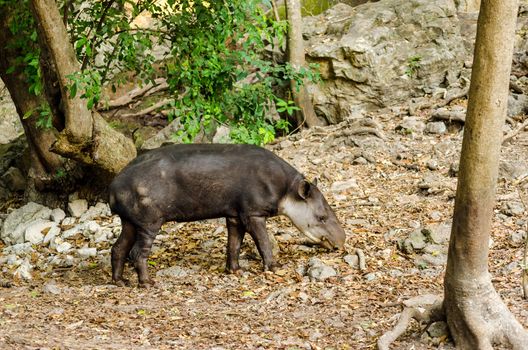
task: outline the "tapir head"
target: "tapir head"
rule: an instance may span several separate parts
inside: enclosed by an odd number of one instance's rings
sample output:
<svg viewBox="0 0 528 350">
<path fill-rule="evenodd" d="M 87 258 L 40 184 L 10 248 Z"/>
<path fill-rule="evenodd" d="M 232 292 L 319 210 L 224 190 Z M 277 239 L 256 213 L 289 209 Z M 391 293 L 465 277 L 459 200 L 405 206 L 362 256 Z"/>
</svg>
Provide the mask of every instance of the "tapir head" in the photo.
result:
<svg viewBox="0 0 528 350">
<path fill-rule="evenodd" d="M 335 214 L 318 188 L 315 183 L 311 183 L 304 179 L 300 179 L 294 182 L 290 190 L 282 199 L 279 205 L 279 213 L 287 216 L 300 231 L 312 241 L 321 245 L 328 249 L 337 248 L 341 249 L 344 245 L 346 236 L 344 231 Z"/>
</svg>

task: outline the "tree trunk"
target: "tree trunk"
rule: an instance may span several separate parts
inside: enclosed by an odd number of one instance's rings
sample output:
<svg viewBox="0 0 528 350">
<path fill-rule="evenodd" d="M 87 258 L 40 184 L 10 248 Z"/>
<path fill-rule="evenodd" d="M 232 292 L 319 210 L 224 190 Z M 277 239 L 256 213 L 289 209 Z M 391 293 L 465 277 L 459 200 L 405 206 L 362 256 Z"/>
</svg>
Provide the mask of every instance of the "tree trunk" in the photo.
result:
<svg viewBox="0 0 528 350">
<path fill-rule="evenodd" d="M 293 68 L 298 70 L 305 65 L 305 60 L 304 45 L 302 35 L 302 21 L 300 0 L 286 0 L 285 2 L 288 21 L 289 26 L 288 31 L 288 60 Z M 311 99 L 306 88 L 306 80 L 300 87 L 293 79 L 291 82 L 291 89 L 296 105 L 301 109 L 296 112 L 298 125 L 305 123 L 309 127 L 323 125 L 323 122 L 316 116 Z"/>
<path fill-rule="evenodd" d="M 57 140 L 51 149 L 56 153 L 86 165 L 95 166 L 100 169 L 111 174 L 115 174 L 120 170 L 137 154 L 132 141 L 112 129 L 97 112 L 93 112 L 88 109 L 84 100 L 77 96 L 70 99 L 68 89 L 69 81 L 68 76 L 80 70 L 77 60 L 55 1 L 51 0 L 32 0 L 31 9 L 37 24 L 37 30 L 43 58 L 49 58 L 49 60 L 40 60 L 48 88 L 46 90 L 47 99 L 52 111 L 62 114 L 64 128 L 57 136 Z M 60 96 L 51 85 L 58 83 Z"/>
<path fill-rule="evenodd" d="M 515 349 L 525 349 L 528 345 L 528 334 L 510 313 L 494 289 L 488 270 L 488 260 L 489 244 L 503 125 L 505 117 L 508 98 L 508 90 L 518 5 L 516 0 L 495 1 L 491 0 L 482 0 L 478 23 L 474 60 L 462 149 L 456 199 L 444 288 L 445 293 L 444 308 L 451 333 L 458 349 L 492 349 L 492 344 L 497 343 L 509 344 Z"/>
</svg>

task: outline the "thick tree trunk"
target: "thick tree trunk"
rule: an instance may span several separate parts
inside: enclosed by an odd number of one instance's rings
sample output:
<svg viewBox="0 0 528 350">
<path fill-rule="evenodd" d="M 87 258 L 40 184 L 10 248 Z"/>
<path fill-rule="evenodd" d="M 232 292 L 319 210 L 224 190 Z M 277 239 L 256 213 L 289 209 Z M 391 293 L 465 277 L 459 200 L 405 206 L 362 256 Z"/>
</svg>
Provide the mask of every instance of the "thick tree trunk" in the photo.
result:
<svg viewBox="0 0 528 350">
<path fill-rule="evenodd" d="M 492 220 L 503 124 L 505 119 L 508 96 L 508 90 L 518 5 L 516 0 L 483 0 L 479 16 L 474 60 L 462 149 L 458 185 L 445 281 L 445 291 L 444 308 L 451 333 L 458 348 L 465 349 L 492 349 L 493 343 L 503 343 L 512 345 L 514 349 L 525 349 L 528 345 L 528 335 L 510 313 L 493 287 L 488 270 L 488 249 Z"/>
<path fill-rule="evenodd" d="M 288 59 L 292 67 L 298 70 L 305 65 L 305 60 L 304 45 L 302 35 L 302 21 L 300 0 L 285 0 L 289 28 L 288 31 Z M 291 88 L 295 103 L 301 110 L 296 112 L 297 117 L 297 121 L 301 126 L 304 122 L 309 127 L 323 125 L 323 122 L 316 116 L 311 99 L 306 88 L 306 81 L 302 86 L 298 86 L 296 82 L 292 80 L 291 84 Z"/>
<path fill-rule="evenodd" d="M 86 102 L 78 96 L 69 99 L 68 85 L 70 84 L 68 76 L 79 71 L 79 64 L 76 59 L 75 54 L 56 4 L 54 0 L 31 0 L 31 9 L 37 24 L 37 30 L 43 58 L 49 58 L 49 62 L 45 60 L 41 60 L 47 87 L 46 92 L 48 102 L 55 113 L 63 113 L 64 127 L 57 136 L 57 140 L 52 147 L 53 152 L 75 160 L 85 165 L 95 166 L 100 169 L 111 174 L 115 174 L 125 166 L 137 154 L 132 141 L 110 128 L 101 116 L 87 109 Z M 58 96 L 57 88 L 49 87 L 57 82 L 61 96 Z"/>
</svg>

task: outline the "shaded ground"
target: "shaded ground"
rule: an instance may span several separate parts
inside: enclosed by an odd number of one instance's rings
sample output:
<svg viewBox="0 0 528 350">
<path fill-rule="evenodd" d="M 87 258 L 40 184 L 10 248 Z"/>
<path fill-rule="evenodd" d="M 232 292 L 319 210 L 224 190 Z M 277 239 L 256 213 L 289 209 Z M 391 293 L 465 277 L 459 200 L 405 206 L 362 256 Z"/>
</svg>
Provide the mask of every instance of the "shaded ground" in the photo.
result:
<svg viewBox="0 0 528 350">
<path fill-rule="evenodd" d="M 270 147 L 311 178 L 318 175 L 321 187 L 343 223 L 347 233 L 347 249 L 362 248 L 367 258 L 367 271 L 360 271 L 348 265 L 343 259 L 345 252 L 330 252 L 302 244 L 302 239 L 285 218 L 269 219 L 268 229 L 275 233 L 281 249 L 278 259 L 282 267 L 276 274 L 262 273 L 260 262 L 248 237 L 243 252 L 243 266 L 249 271 L 240 277 L 224 274 L 226 232 L 220 221 L 168 225 L 151 259 L 151 273 L 176 265 L 186 272 L 185 276 L 157 277 L 157 285 L 149 290 L 135 288 L 135 276 L 128 270 L 134 287 L 116 287 L 111 285 L 108 252 L 102 261 L 95 259 L 88 268 L 57 269 L 49 273 L 42 273 L 29 282 L 13 280 L 14 287 L 0 289 L 0 348 L 4 349 L 374 349 L 377 338 L 394 324 L 403 300 L 425 293 L 442 294 L 443 266 L 416 266 L 413 253 L 402 253 L 396 243 L 418 227 L 447 222 L 451 218 L 456 177 L 450 176 L 450 168 L 456 168 L 461 138 L 458 126 L 452 125 L 446 134 L 425 134 L 419 131 L 395 131 L 403 119 L 391 113 L 373 116 L 385 138 L 384 142 L 374 135 L 358 136 L 342 135 L 348 124 L 305 132 Z M 521 181 L 502 179 L 499 185 L 499 198 L 493 227 L 490 266 L 496 288 L 524 326 L 528 329 L 528 301 L 522 300 L 520 284 L 523 244 L 511 239 L 513 232 L 526 230 L 525 216 L 505 215 L 501 209 L 507 201 L 518 200 L 519 191 L 523 190 Z M 453 349 L 447 338 L 436 345 L 420 341 L 425 325 L 416 324 L 394 345 L 393 349 Z M 528 160 L 527 151 L 528 137 L 523 134 L 503 149 L 503 163 L 522 171 Z M 322 282 L 312 281 L 296 272 L 314 256 L 336 269 L 339 274 Z M 333 182 L 355 179 L 358 186 L 341 192 L 331 191 Z M 430 170 L 427 165 L 433 159 L 437 164 L 436 170 Z M 422 186 L 426 177 L 432 186 Z M 418 118 L 426 122 L 426 115 Z"/>
</svg>

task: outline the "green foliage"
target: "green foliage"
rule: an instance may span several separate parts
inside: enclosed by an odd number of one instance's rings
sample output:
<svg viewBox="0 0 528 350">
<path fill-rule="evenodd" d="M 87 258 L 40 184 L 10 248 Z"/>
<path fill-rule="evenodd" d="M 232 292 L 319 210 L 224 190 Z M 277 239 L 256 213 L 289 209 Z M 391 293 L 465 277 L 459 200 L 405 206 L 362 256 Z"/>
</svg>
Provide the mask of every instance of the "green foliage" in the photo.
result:
<svg viewBox="0 0 528 350">
<path fill-rule="evenodd" d="M 163 5 L 154 0 L 105 0 L 94 2 L 75 0 L 64 2 L 63 9 L 73 45 L 82 67 L 80 72 L 70 75 L 69 95 L 86 98 L 88 108 L 96 107 L 100 99 L 103 85 L 127 82 L 121 73 L 133 71 L 142 82 L 148 82 L 160 75 L 166 76 L 174 101 L 170 104 L 169 119 L 179 119 L 184 127 L 177 136 L 189 143 L 201 132 L 211 132 L 219 123 L 231 127 L 231 138 L 236 142 L 260 144 L 272 141 L 278 132 L 288 132 L 289 122 L 272 115 L 275 110 L 281 113 L 291 115 L 296 107 L 281 94 L 293 79 L 299 86 L 305 79 L 314 80 L 318 77 L 309 69 L 294 70 L 289 64 L 279 64 L 266 57 L 266 48 L 284 48 L 287 22 L 270 19 L 263 8 L 270 5 L 261 0 L 236 1 L 168 0 Z M 39 64 L 39 54 L 33 20 L 24 0 L 19 15 L 12 25 L 22 39 L 16 44 L 25 49 L 18 62 L 24 69 L 33 93 L 42 93 L 42 79 Z M 153 21 L 147 28 L 139 27 L 135 22 L 140 14 L 148 14 Z M 153 51 L 162 44 L 169 48 L 164 57 L 154 57 Z M 13 6 L 15 0 L 0 0 L 0 6 Z M 51 116 L 46 122 L 41 125 L 51 125 Z"/>
<path fill-rule="evenodd" d="M 422 57 L 418 55 L 416 55 L 409 58 L 408 61 L 407 70 L 406 68 L 405 74 L 410 77 L 415 77 L 419 68 L 421 68 L 421 61 Z"/>
</svg>

